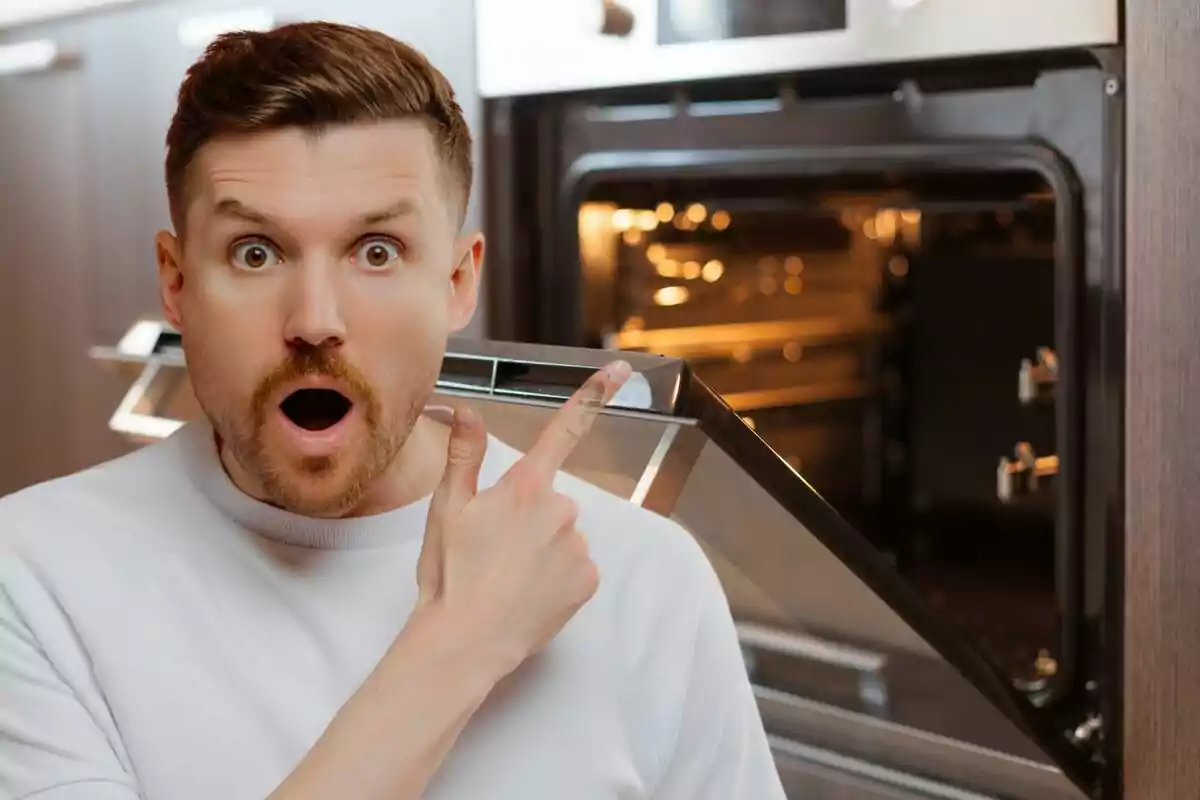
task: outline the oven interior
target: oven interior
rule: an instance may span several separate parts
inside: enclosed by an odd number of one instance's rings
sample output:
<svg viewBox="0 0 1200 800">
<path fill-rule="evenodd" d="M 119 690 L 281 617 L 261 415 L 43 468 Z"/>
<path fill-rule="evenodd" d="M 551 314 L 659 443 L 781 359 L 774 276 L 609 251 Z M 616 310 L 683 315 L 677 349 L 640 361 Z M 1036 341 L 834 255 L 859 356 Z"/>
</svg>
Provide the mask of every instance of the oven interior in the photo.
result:
<svg viewBox="0 0 1200 800">
<path fill-rule="evenodd" d="M 948 169 L 908 165 L 818 174 L 676 174 L 596 180 L 577 211 L 586 344 L 682 357 L 794 469 L 895 563 L 898 570 L 1019 686 L 1033 690 L 1053 679 L 1064 654 L 1057 543 L 1056 278 L 1061 265 L 1061 198 L 1042 170 L 1009 164 L 986 169 Z"/>
</svg>

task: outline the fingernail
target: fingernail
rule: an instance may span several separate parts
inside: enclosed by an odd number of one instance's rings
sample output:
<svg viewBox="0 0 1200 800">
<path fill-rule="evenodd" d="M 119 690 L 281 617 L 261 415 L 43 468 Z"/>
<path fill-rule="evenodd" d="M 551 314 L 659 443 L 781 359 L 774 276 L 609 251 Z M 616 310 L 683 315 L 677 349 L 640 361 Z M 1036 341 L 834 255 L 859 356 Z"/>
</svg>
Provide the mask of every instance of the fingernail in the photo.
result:
<svg viewBox="0 0 1200 800">
<path fill-rule="evenodd" d="M 583 404 L 588 407 L 600 408 L 603 404 L 606 391 L 605 385 L 594 380 L 591 384 L 586 385 L 581 398 Z"/>
<path fill-rule="evenodd" d="M 605 367 L 605 372 L 606 376 L 609 380 L 616 381 L 626 380 L 633 370 L 628 362 L 619 360 L 611 363 Z"/>
<path fill-rule="evenodd" d="M 452 424 L 457 416 L 454 407 L 449 406 L 431 405 L 425 407 L 423 413 L 432 418 L 445 424 Z"/>
</svg>

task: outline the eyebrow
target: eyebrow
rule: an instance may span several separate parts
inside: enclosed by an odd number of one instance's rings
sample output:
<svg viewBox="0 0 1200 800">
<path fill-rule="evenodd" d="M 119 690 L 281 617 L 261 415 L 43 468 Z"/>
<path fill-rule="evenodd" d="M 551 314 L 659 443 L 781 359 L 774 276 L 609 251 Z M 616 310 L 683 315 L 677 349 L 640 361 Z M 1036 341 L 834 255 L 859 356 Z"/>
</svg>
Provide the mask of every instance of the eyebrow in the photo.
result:
<svg viewBox="0 0 1200 800">
<path fill-rule="evenodd" d="M 409 199 L 402 199 L 380 210 L 361 215 L 361 223 L 365 226 L 375 225 L 401 217 L 419 215 L 419 209 L 416 203 Z"/>
<path fill-rule="evenodd" d="M 402 199 L 382 209 L 364 214 L 360 218 L 361 224 L 365 226 L 375 225 L 402 217 L 419 215 L 419 209 L 416 203 L 409 199 Z M 269 218 L 264 214 L 233 198 L 225 198 L 216 203 L 215 210 L 218 215 L 228 216 L 248 221 L 256 224 L 265 225 L 270 223 Z"/>
<path fill-rule="evenodd" d="M 269 223 L 268 218 L 263 214 L 235 199 L 227 198 L 216 202 L 215 213 L 222 216 L 228 216 L 245 220 L 253 223 L 265 225 Z"/>
</svg>

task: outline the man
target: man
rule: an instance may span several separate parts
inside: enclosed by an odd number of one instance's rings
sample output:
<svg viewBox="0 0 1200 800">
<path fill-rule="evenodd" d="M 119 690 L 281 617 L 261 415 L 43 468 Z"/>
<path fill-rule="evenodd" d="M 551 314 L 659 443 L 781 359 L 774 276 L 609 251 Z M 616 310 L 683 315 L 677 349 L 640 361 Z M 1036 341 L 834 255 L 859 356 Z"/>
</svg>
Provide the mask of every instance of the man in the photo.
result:
<svg viewBox="0 0 1200 800">
<path fill-rule="evenodd" d="M 328 24 L 302 24 L 219 39 L 187 75 L 168 137 L 166 176 L 174 230 L 156 241 L 163 311 L 181 334 L 194 390 L 207 419 L 157 444 L 88 471 L 26 490 L 0 502 L 0 796 L 43 800 L 397 798 L 773 800 L 782 796 L 721 588 L 696 542 L 674 524 L 558 472 L 595 412 L 629 376 L 620 361 L 596 375 L 556 417 L 527 455 L 488 438 L 478 417 L 460 411 L 449 425 L 427 406 L 448 336 L 466 326 L 476 306 L 483 241 L 479 233 L 460 234 L 471 179 L 470 138 L 448 83 L 419 53 L 379 33 Z"/>
</svg>

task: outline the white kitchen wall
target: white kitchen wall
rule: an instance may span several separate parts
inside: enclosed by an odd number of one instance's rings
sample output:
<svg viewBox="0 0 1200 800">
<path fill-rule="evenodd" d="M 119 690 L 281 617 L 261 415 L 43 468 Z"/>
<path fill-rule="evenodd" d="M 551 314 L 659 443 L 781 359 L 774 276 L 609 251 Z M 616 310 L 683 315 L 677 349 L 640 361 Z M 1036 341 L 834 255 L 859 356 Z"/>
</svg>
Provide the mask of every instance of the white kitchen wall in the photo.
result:
<svg viewBox="0 0 1200 800">
<path fill-rule="evenodd" d="M 57 17 L 84 10 L 133 2 L 138 0 L 0 0 L 0 27 Z"/>
</svg>

